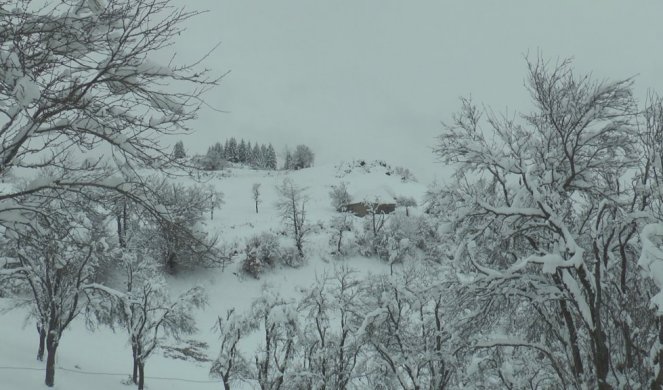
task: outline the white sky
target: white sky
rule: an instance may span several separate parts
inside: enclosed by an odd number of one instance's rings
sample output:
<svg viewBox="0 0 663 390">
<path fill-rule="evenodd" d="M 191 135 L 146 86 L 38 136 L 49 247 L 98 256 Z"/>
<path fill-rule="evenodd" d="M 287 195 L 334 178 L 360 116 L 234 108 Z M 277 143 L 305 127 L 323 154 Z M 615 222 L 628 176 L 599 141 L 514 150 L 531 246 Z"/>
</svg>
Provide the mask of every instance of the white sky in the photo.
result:
<svg viewBox="0 0 663 390">
<path fill-rule="evenodd" d="M 209 103 L 228 112 L 204 110 L 196 124 L 197 136 L 184 140 L 186 148 L 203 152 L 210 143 L 232 136 L 252 141 L 272 142 L 279 152 L 286 145 L 307 144 L 312 147 L 320 164 L 355 158 L 383 159 L 392 164 L 411 168 L 424 181 L 428 181 L 444 169 L 435 163 L 430 148 L 441 128 L 440 121 L 446 121 L 459 106 L 458 97 L 469 95 L 499 111 L 528 108 L 528 96 L 522 84 L 526 73 L 525 53 L 535 56 L 538 49 L 547 58 L 574 57 L 577 71 L 592 71 L 597 78 L 617 79 L 636 75 L 636 90 L 642 97 L 648 87 L 663 93 L 663 1 L 513 1 L 333 0 L 177 0 L 178 4 L 211 11 L 195 19 L 176 46 L 180 60 L 197 57 L 221 40 L 221 45 L 206 64 L 219 73 L 231 70 L 223 84 L 207 96 Z"/>
</svg>

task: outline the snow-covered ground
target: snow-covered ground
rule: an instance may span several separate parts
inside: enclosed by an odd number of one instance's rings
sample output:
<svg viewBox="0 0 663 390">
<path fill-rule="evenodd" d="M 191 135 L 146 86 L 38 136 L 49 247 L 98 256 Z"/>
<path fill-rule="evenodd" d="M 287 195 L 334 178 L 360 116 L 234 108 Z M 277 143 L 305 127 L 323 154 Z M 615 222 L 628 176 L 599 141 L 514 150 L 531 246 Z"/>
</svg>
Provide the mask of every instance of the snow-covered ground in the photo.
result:
<svg viewBox="0 0 663 390">
<path fill-rule="evenodd" d="M 401 196 L 414 197 L 420 205 L 426 185 L 414 182 L 404 182 L 395 174 L 379 164 L 358 165 L 348 162 L 341 164 L 316 167 L 294 172 L 252 170 L 247 168 L 234 168 L 206 181 L 205 185 L 210 185 L 224 193 L 224 204 L 205 225 L 212 234 L 218 234 L 224 243 L 237 243 L 242 247 L 245 239 L 257 233 L 282 229 L 282 222 L 275 206 L 277 199 L 276 187 L 288 175 L 296 185 L 307 188 L 309 221 L 324 227 L 336 212 L 331 205 L 329 194 L 331 186 L 344 181 L 355 201 Z M 224 269 L 204 270 L 177 275 L 169 279 L 171 290 L 175 293 L 196 285 L 205 287 L 210 301 L 206 308 L 196 313 L 199 333 L 184 338 L 204 342 L 209 346 L 205 353 L 213 360 L 218 353 L 218 335 L 213 330 L 217 317 L 232 307 L 241 312 L 248 309 L 252 300 L 260 295 L 264 285 L 268 284 L 285 296 L 294 296 L 299 288 L 311 285 L 317 276 L 330 272 L 342 262 L 362 273 L 379 273 L 389 271 L 385 264 L 375 259 L 355 258 L 340 260 L 330 258 L 329 230 L 320 227 L 307 238 L 307 263 L 299 269 L 281 268 L 266 272 L 259 281 L 241 274 L 238 264 L 231 264 Z M 133 388 L 127 381 L 131 372 L 131 350 L 125 333 L 120 329 L 115 333 L 104 326 L 91 331 L 80 317 L 63 335 L 57 358 L 56 390 L 114 390 Z M 24 320 L 26 311 L 19 309 L 0 315 L 0 390 L 28 390 L 44 388 L 44 364 L 35 360 L 38 336 L 33 322 Z M 146 387 L 159 390 L 182 389 L 202 390 L 223 388 L 220 381 L 209 377 L 210 362 L 197 362 L 164 357 L 163 351 L 157 351 L 146 363 Z M 261 202 L 257 215 L 252 194 L 253 183 L 261 183 Z M 259 341 L 256 337 L 246 339 L 244 349 L 253 350 Z M 182 182 L 193 183 L 192 179 L 180 178 Z M 8 302 L 0 298 L 0 305 L 5 306 Z"/>
</svg>

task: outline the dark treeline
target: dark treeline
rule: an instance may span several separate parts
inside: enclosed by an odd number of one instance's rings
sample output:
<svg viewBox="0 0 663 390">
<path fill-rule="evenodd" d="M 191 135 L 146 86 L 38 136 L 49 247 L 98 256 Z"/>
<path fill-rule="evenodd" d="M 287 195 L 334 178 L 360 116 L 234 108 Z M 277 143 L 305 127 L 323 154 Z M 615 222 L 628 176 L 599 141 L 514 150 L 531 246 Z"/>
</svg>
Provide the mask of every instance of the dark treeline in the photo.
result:
<svg viewBox="0 0 663 390">
<path fill-rule="evenodd" d="M 239 163 L 262 169 L 277 169 L 277 159 L 275 150 L 271 144 L 266 145 L 262 144 L 247 142 L 243 139 L 238 142 L 233 136 L 225 141 L 223 145 L 219 142 L 209 147 L 205 155 L 200 157 L 198 162 L 201 168 L 207 170 L 217 170 L 223 168 L 226 162 Z"/>
<path fill-rule="evenodd" d="M 270 144 L 261 144 L 248 142 L 242 139 L 238 142 L 235 137 L 227 138 L 224 143 L 218 142 L 209 146 L 205 155 L 196 156 L 192 159 L 198 167 L 204 170 L 216 170 L 223 169 L 228 162 L 248 165 L 254 168 L 274 170 L 278 168 L 278 161 L 274 147 Z M 289 170 L 296 170 L 306 168 L 313 166 L 314 158 L 314 153 L 307 145 L 297 145 L 293 152 L 286 148 L 282 169 Z M 173 152 L 174 158 L 182 158 L 186 157 L 183 144 L 180 140 L 175 146 Z"/>
</svg>

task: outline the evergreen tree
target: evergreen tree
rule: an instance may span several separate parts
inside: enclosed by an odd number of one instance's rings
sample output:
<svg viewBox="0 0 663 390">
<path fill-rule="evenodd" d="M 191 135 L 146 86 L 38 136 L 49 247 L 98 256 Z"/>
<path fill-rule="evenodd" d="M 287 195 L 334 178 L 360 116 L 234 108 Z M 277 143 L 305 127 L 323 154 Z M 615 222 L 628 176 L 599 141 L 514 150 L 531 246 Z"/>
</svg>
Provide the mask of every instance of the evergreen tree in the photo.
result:
<svg viewBox="0 0 663 390">
<path fill-rule="evenodd" d="M 261 153 L 261 150 L 257 143 L 253 146 L 253 148 L 251 154 L 251 160 L 250 162 L 252 166 L 262 168 L 263 166 L 263 157 Z"/>
<path fill-rule="evenodd" d="M 183 143 L 180 139 L 175 145 L 173 151 L 173 156 L 175 159 L 179 159 L 187 157 L 186 156 L 186 154 Z"/>
<path fill-rule="evenodd" d="M 265 168 L 270 168 L 268 162 L 268 150 L 267 148 L 263 143 L 260 147 L 260 159 L 259 164 L 260 162 L 260 167 Z"/>
<path fill-rule="evenodd" d="M 293 165 L 292 156 L 289 150 L 287 150 L 286 153 L 284 167 L 282 167 L 286 170 L 288 170 L 292 169 Z"/>
<path fill-rule="evenodd" d="M 275 150 L 272 145 L 273 144 L 269 144 L 266 155 L 266 167 L 269 169 L 277 169 L 277 159 L 276 155 Z"/>
<path fill-rule="evenodd" d="M 247 146 L 244 140 L 245 139 L 242 139 L 239 144 L 237 151 L 238 162 L 243 163 L 247 163 L 247 155 L 248 157 L 247 150 Z"/>
<path fill-rule="evenodd" d="M 223 146 L 218 142 L 216 142 L 214 146 L 214 149 L 216 153 L 221 159 L 225 159 L 225 151 Z"/>
<path fill-rule="evenodd" d="M 236 139 L 232 136 L 228 141 L 228 143 L 225 155 L 226 155 L 226 159 L 232 162 L 236 163 L 239 161 L 238 156 L 238 148 Z"/>
</svg>

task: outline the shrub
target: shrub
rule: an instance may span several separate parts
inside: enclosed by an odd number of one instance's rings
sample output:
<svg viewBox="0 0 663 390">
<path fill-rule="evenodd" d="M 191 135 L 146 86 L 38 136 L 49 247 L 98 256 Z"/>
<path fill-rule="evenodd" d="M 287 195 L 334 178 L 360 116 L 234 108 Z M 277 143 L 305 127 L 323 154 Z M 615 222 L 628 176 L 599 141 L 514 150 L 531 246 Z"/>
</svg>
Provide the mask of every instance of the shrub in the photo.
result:
<svg viewBox="0 0 663 390">
<path fill-rule="evenodd" d="M 390 263 L 394 263 L 401 262 L 407 259 L 415 256 L 416 245 L 420 244 L 418 235 L 419 231 L 419 218 L 407 217 L 403 212 L 395 212 L 389 219 L 382 229 L 374 232 L 370 219 L 366 218 L 364 224 L 364 231 L 357 241 L 360 253 L 365 256 L 376 256 L 381 259 Z"/>
<path fill-rule="evenodd" d="M 265 267 L 273 267 L 281 254 L 278 238 L 275 234 L 268 232 L 263 232 L 248 239 L 245 249 L 245 257 L 242 266 L 242 270 L 247 273 L 256 278 L 263 272 Z"/>
<path fill-rule="evenodd" d="M 400 176 L 402 182 L 417 182 L 417 180 L 414 174 L 407 168 L 406 168 L 398 166 L 394 168 L 394 173 L 399 176 Z"/>
<path fill-rule="evenodd" d="M 252 276 L 257 279 L 266 269 L 275 267 L 278 263 L 295 268 L 300 266 L 304 263 L 304 258 L 295 247 L 282 247 L 280 243 L 279 238 L 276 234 L 269 232 L 264 232 L 253 236 L 248 239 L 244 251 L 244 258 L 242 261 L 242 271 Z"/>
</svg>

